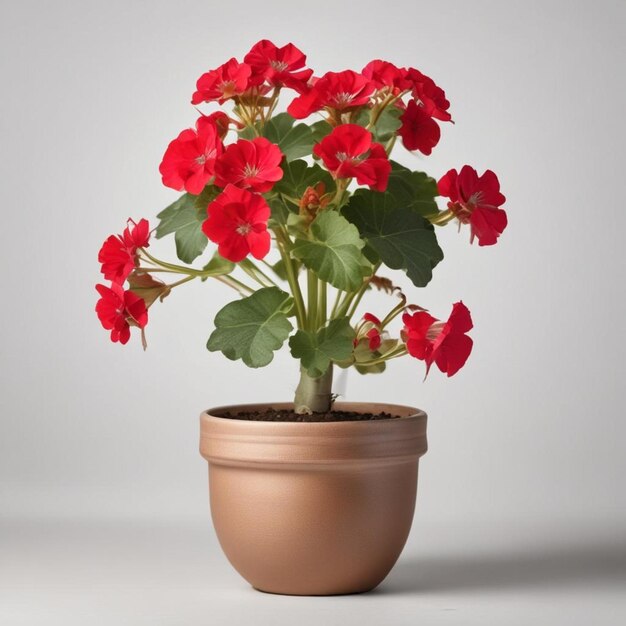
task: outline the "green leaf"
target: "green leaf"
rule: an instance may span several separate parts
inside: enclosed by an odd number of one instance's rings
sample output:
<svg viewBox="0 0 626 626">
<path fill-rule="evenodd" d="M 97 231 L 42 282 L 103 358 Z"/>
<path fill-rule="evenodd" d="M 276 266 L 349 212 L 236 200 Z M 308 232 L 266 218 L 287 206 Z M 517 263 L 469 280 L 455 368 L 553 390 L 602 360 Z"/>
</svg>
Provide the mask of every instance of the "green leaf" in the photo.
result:
<svg viewBox="0 0 626 626">
<path fill-rule="evenodd" d="M 216 251 L 209 262 L 203 267 L 203 271 L 207 274 L 200 279 L 204 281 L 211 276 L 219 276 L 229 274 L 236 268 L 234 263 L 224 258 Z"/>
<path fill-rule="evenodd" d="M 302 123 L 294 125 L 294 118 L 287 113 L 281 113 L 270 119 L 266 125 L 263 133 L 266 138 L 272 142 L 278 145 L 288 162 L 310 155 L 314 144 L 314 140 L 311 129 L 308 125 Z"/>
<path fill-rule="evenodd" d="M 333 320 L 324 328 L 315 333 L 299 330 L 289 340 L 292 356 L 301 360 L 302 366 L 306 369 L 309 376 L 316 379 L 321 376 L 327 371 L 331 361 L 342 361 L 348 359 L 352 353 L 355 333 L 347 317 Z"/>
<path fill-rule="evenodd" d="M 327 210 L 318 214 L 311 224 L 309 232 L 309 239 L 297 239 L 291 254 L 300 261 L 309 269 L 314 271 L 319 278 L 339 289 L 346 291 L 352 291 L 358 289 L 362 284 L 363 278 L 371 273 L 371 267 L 367 263 L 361 251 L 364 245 L 355 226 L 350 223 L 346 218 L 331 210 Z"/>
<path fill-rule="evenodd" d="M 248 126 L 238 131 L 238 139 L 242 139 L 251 140 L 259 136 L 260 131 L 259 130 L 259 125 L 257 124 L 254 126 Z"/>
<path fill-rule="evenodd" d="M 222 189 L 214 185 L 207 185 L 199 195 L 195 196 L 195 204 L 196 208 L 203 211 L 203 219 L 207 218 L 206 217 L 206 213 L 208 205 L 222 192 Z"/>
<path fill-rule="evenodd" d="M 269 195 L 265 197 L 271 210 L 271 214 L 269 226 L 272 227 L 276 225 L 283 226 L 287 224 L 288 219 L 291 214 L 295 214 L 297 211 L 296 205 L 287 201 L 280 195 Z"/>
<path fill-rule="evenodd" d="M 328 122 L 324 120 L 320 120 L 320 121 L 313 123 L 310 127 L 314 141 L 315 143 L 319 143 L 323 138 L 332 132 L 333 128 Z"/>
<path fill-rule="evenodd" d="M 204 192 L 198 197 L 187 193 L 163 210 L 157 216 L 160 221 L 156 229 L 156 237 L 160 238 L 174 232 L 177 255 L 180 260 L 189 264 L 203 252 L 208 242 L 206 235 L 201 230 L 202 223 L 206 218 L 206 208 L 209 202 L 208 195 Z M 196 203 L 200 197 L 207 198 L 206 204 L 198 207 Z"/>
<path fill-rule="evenodd" d="M 392 161 L 392 168 L 386 192 L 392 195 L 397 206 L 408 208 L 425 217 L 435 215 L 439 212 L 435 199 L 438 195 L 437 182 L 423 172 L 412 171 L 397 163 Z"/>
<path fill-rule="evenodd" d="M 400 108 L 393 106 L 387 106 L 379 116 L 374 127 L 369 129 L 373 136 L 374 141 L 382 143 L 388 142 L 402 125 L 399 119 L 403 112 Z M 371 117 L 370 110 L 363 110 L 357 118 L 357 123 L 365 127 L 369 125 Z"/>
<path fill-rule="evenodd" d="M 300 199 L 308 187 L 313 187 L 318 183 L 323 182 L 328 193 L 335 186 L 331 175 L 317 164 L 309 165 L 303 160 L 297 160 L 287 163 L 280 163 L 284 173 L 283 178 L 274 185 L 273 191 L 285 195 L 294 199 Z"/>
<path fill-rule="evenodd" d="M 379 260 L 392 269 L 403 269 L 416 287 L 424 287 L 432 279 L 432 269 L 443 257 L 443 253 L 438 244 L 432 225 L 412 209 L 397 205 L 391 193 L 382 193 L 359 189 L 354 194 L 343 211 L 346 218 L 357 227 L 361 235 L 366 241 L 365 255 L 373 264 Z"/>
<path fill-rule="evenodd" d="M 215 318 L 215 328 L 207 343 L 208 351 L 222 351 L 225 356 L 232 360 L 242 359 L 247 366 L 254 368 L 265 366 L 272 361 L 274 351 L 280 348 L 294 328 L 287 318 L 294 300 L 286 293 L 275 287 L 259 289 L 249 297 L 229 303 L 218 312 Z"/>
</svg>

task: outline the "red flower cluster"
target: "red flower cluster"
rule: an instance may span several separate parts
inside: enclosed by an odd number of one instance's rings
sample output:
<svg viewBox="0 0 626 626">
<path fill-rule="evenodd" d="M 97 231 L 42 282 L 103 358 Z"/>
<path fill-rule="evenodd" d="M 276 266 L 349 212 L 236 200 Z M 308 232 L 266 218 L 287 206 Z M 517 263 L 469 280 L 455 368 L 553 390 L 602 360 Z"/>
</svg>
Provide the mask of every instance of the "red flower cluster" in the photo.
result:
<svg viewBox="0 0 626 626">
<path fill-rule="evenodd" d="M 280 48 L 268 40 L 263 40 L 254 45 L 244 58 L 244 63 L 239 63 L 234 57 L 221 66 L 204 74 L 198 79 L 195 92 L 192 97 L 192 104 L 216 101 L 221 104 L 230 99 L 245 99 L 249 96 L 264 95 L 272 88 L 287 87 L 303 93 L 306 89 L 313 70 L 305 69 L 306 56 L 291 43 Z"/>
<path fill-rule="evenodd" d="M 372 82 L 377 89 L 382 89 L 389 88 L 395 96 L 411 88 L 411 83 L 406 77 L 406 70 L 400 68 L 389 62 L 381 60 L 373 60 L 364 67 L 361 73 Z"/>
<path fill-rule="evenodd" d="M 272 86 L 280 87 L 284 86 L 302 93 L 306 88 L 307 83 L 313 72 L 309 69 L 303 69 L 306 64 L 306 56 L 296 47 L 291 43 L 279 48 L 270 41 L 262 40 L 253 46 L 249 53 L 244 58 L 244 62 L 251 66 L 253 76 L 262 78 Z"/>
<path fill-rule="evenodd" d="M 414 99 L 408 102 L 403 114 L 399 117 L 402 125 L 398 131 L 404 146 L 409 150 L 413 151 L 418 150 L 426 155 L 430 155 L 433 149 L 439 141 L 441 133 L 440 128 L 436 121 L 426 112 L 423 106 L 418 105 Z"/>
<path fill-rule="evenodd" d="M 469 224 L 471 232 L 471 243 L 476 236 L 479 246 L 492 245 L 497 243 L 498 238 L 507 225 L 507 216 L 505 211 L 499 208 L 505 201 L 505 196 L 500 193 L 500 186 L 496 174 L 490 170 L 486 170 L 483 175 L 479 177 L 475 169 L 466 164 L 459 173 L 454 169 L 447 172 L 438 182 L 438 188 L 440 195 L 449 198 L 448 207 L 462 224 Z"/>
<path fill-rule="evenodd" d="M 261 193 L 269 191 L 277 181 L 284 175 L 280 165 L 283 155 L 278 146 L 264 138 L 260 137 L 250 141 L 242 139 L 227 147 L 223 155 L 217 162 L 215 168 L 216 177 L 215 184 L 221 187 L 231 184 Z"/>
<path fill-rule="evenodd" d="M 406 344 L 408 352 L 411 356 L 426 362 L 427 368 L 427 374 L 433 362 L 437 364 L 438 368 L 449 376 L 453 375 L 464 365 L 472 350 L 473 340 L 465 334 L 473 327 L 470 312 L 462 302 L 457 302 L 453 306 L 449 319 L 445 322 L 441 322 L 423 310 L 412 314 L 406 312 L 403 316 L 404 328 L 402 332 L 402 337 Z"/>
<path fill-rule="evenodd" d="M 218 245 L 218 251 L 221 256 L 233 262 L 238 262 L 242 260 L 249 254 L 258 259 L 264 258 L 270 250 L 271 240 L 267 227 L 267 222 L 270 216 L 270 209 L 262 196 L 229 184 L 226 188 L 207 208 L 208 218 L 203 222 L 202 229 L 209 239 Z"/>
<path fill-rule="evenodd" d="M 303 119 L 324 108 L 330 108 L 341 111 L 368 104 L 371 96 L 375 89 L 374 83 L 364 76 L 351 70 L 347 70 L 338 73 L 328 72 L 314 82 L 307 92 L 295 98 L 288 107 L 287 112 L 297 119 Z"/>
<path fill-rule="evenodd" d="M 251 140 L 241 139 L 224 149 L 221 138 L 227 132 L 229 119 L 225 114 L 218 112 L 208 116 L 203 116 L 197 122 L 197 130 L 189 129 L 182 131 L 178 137 L 170 143 L 163 157 L 160 167 L 164 185 L 180 190 L 184 189 L 195 195 L 199 195 L 207 184 L 212 181 L 219 187 L 225 187 L 230 184 L 261 193 L 268 192 L 283 175 L 280 165 L 283 155 L 278 146 L 261 137 Z"/>
<path fill-rule="evenodd" d="M 105 279 L 122 285 L 126 279 L 135 267 L 138 248 L 148 247 L 150 235 L 149 224 L 146 219 L 142 219 L 136 224 L 129 218 L 128 223 L 133 225 L 132 230 L 129 224 L 121 235 L 110 235 L 99 250 L 98 261 L 102 264 L 101 271 Z"/>
<path fill-rule="evenodd" d="M 96 285 L 96 289 L 101 296 L 96 305 L 96 312 L 101 323 L 104 328 L 111 331 L 111 341 L 126 344 L 130 337 L 130 324 L 143 329 L 148 321 L 148 313 L 144 300 L 129 290 L 125 291 L 121 285 L 114 282 L 110 287 L 100 284 Z"/>
<path fill-rule="evenodd" d="M 445 96 L 445 92 L 439 87 L 435 83 L 431 78 L 425 75 L 415 68 L 408 68 L 406 71 L 406 78 L 409 82 L 412 90 L 412 95 L 419 105 L 423 107 L 425 112 L 433 118 L 443 121 L 451 121 L 451 116 L 448 111 L 450 104 Z"/>
<path fill-rule="evenodd" d="M 368 342 L 368 347 L 371 352 L 375 352 L 381 346 L 382 340 L 382 335 L 381 330 L 382 323 L 377 317 L 370 313 L 365 313 L 361 321 L 356 329 L 356 337 L 353 344 L 356 346 L 360 340 L 366 338 Z"/>
<path fill-rule="evenodd" d="M 219 67 L 202 75 L 197 81 L 196 90 L 192 96 L 192 104 L 198 104 L 202 102 L 206 102 L 217 101 L 221 104 L 227 100 L 243 94 L 251 87 L 251 80 L 252 68 L 247 64 L 238 62 L 235 58 L 231 58 L 230 60 Z"/>
<path fill-rule="evenodd" d="M 125 344 L 130 337 L 130 323 L 143 329 L 148 322 L 147 309 L 144 301 L 129 290 L 125 291 L 122 286 L 131 272 L 137 267 L 137 250 L 149 246 L 150 231 L 148 221 L 142 218 L 136 225 L 130 218 L 127 226 L 121 235 L 111 235 L 103 244 L 98 255 L 98 260 L 102 264 L 101 271 L 105 279 L 112 281 L 111 286 L 95 285 L 101 296 L 96 305 L 96 312 L 104 328 L 111 331 L 111 340 Z"/>
<path fill-rule="evenodd" d="M 223 148 L 216 121 L 223 125 L 223 117 L 203 117 L 197 120 L 195 129 L 187 129 L 182 131 L 177 138 L 171 141 L 163 157 L 159 170 L 162 175 L 163 184 L 179 191 L 185 190 L 196 195 L 200 193 L 214 174 L 216 160 L 222 152 Z"/>
<path fill-rule="evenodd" d="M 371 133 L 361 126 L 353 124 L 344 124 L 337 127 L 319 143 L 314 146 L 313 153 L 321 159 L 334 178 L 355 178 L 359 184 L 367 185 L 378 191 L 385 191 L 391 169 L 391 165 L 384 148 L 381 144 L 373 143 Z"/>
<path fill-rule="evenodd" d="M 435 84 L 432 79 L 413 68 L 407 68 L 403 74 L 404 82 L 403 87 L 411 90 L 412 99 L 407 104 L 400 118 L 402 125 L 398 132 L 402 139 L 404 145 L 409 151 L 418 150 L 428 156 L 440 140 L 440 128 L 435 120 L 451 121 L 451 116 L 448 111 L 450 104 L 445 97 L 445 92 Z"/>
<path fill-rule="evenodd" d="M 279 165 L 283 157 L 279 147 L 264 138 L 257 138 L 251 141 L 242 139 L 229 146 L 218 160 L 215 169 L 216 174 L 215 185 L 226 188 L 207 208 L 208 217 L 203 224 L 203 231 L 211 241 L 218 244 L 218 252 L 225 258 L 233 262 L 239 262 L 249 254 L 258 259 L 264 258 L 270 250 L 271 240 L 267 227 L 270 211 L 266 201 L 258 194 L 270 191 L 275 182 L 282 178 L 283 172 Z"/>
</svg>

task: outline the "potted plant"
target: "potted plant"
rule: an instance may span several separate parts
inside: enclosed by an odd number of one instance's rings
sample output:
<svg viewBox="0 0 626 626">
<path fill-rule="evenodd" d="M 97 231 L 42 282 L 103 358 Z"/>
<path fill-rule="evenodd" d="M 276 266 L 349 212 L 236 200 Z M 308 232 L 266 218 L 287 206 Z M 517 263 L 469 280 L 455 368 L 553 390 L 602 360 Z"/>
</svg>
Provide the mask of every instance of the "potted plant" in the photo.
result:
<svg viewBox="0 0 626 626">
<path fill-rule="evenodd" d="M 490 169 L 480 175 L 470 166 L 450 170 L 438 181 L 390 158 L 396 144 L 428 156 L 440 139 L 440 123 L 452 121 L 444 91 L 420 71 L 375 59 L 358 72 L 347 70 L 314 77 L 303 53 L 290 43 L 281 48 L 263 39 L 240 62 L 234 58 L 199 77 L 192 104 L 218 103 L 220 109 L 202 111 L 193 128 L 184 129 L 167 147 L 159 170 L 164 184 L 184 194 L 158 214 L 154 230 L 145 219 L 129 221 L 122 234 L 108 237 L 98 255 L 108 285 L 98 284 L 97 315 L 114 342 L 126 343 L 134 326 L 144 336 L 150 308 L 186 282 L 215 280 L 232 289 L 237 297 L 218 312 L 206 347 L 255 369 L 270 364 L 276 350 L 287 346 L 299 367 L 300 377 L 293 402 L 217 407 L 201 415 L 201 452 L 209 463 L 211 511 L 218 538 L 231 563 L 256 589 L 285 594 L 333 594 L 371 590 L 389 573 L 404 546 L 413 518 L 419 457 L 426 451 L 426 413 L 404 406 L 334 402 L 332 383 L 334 369 L 353 367 L 362 374 L 383 373 L 387 361 L 407 355 L 452 376 L 464 365 L 472 349 L 470 312 L 463 302 L 454 303 L 448 318 L 440 320 L 408 299 L 387 274 L 388 269 L 404 271 L 415 287 L 426 287 L 443 256 L 434 230 L 452 222 L 469 227 L 470 239 L 482 246 L 495 244 L 507 224 L 497 177 Z M 173 234 L 179 263 L 162 260 L 149 252 L 150 240 Z M 389 308 L 356 315 L 362 300 L 373 289 L 389 293 Z M 289 106 L 277 113 L 284 96 Z M 211 256 L 197 262 L 209 247 Z"/>
</svg>

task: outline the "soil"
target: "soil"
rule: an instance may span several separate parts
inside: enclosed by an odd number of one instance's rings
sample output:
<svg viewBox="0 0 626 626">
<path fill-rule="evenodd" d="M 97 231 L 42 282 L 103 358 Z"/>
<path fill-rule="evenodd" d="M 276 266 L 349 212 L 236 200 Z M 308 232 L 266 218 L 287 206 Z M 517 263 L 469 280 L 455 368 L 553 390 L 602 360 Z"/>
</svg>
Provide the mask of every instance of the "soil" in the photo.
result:
<svg viewBox="0 0 626 626">
<path fill-rule="evenodd" d="M 220 416 L 224 418 L 252 421 L 295 422 L 333 422 L 356 421 L 366 421 L 392 419 L 398 419 L 399 416 L 384 412 L 380 413 L 362 413 L 346 411 L 331 411 L 323 413 L 303 414 L 298 414 L 291 410 L 279 410 L 270 409 L 263 411 L 250 411 L 234 413 L 226 412 Z"/>
</svg>

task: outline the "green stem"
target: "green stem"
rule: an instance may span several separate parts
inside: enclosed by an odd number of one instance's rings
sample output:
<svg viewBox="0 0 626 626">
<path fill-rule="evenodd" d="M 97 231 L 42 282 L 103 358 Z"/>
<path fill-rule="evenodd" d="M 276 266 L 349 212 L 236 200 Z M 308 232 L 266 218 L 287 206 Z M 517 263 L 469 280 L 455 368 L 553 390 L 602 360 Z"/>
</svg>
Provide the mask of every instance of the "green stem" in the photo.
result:
<svg viewBox="0 0 626 626">
<path fill-rule="evenodd" d="M 307 312 L 307 321 L 308 329 L 313 332 L 318 329 L 317 313 L 318 303 L 318 280 L 316 275 L 309 269 L 307 272 L 307 297 L 308 301 Z"/>
<path fill-rule="evenodd" d="M 408 353 L 404 345 L 386 354 L 385 354 L 378 358 L 366 361 L 360 361 L 359 365 L 364 367 L 376 365 L 392 359 L 397 358 L 403 356 Z"/>
<path fill-rule="evenodd" d="M 254 268 L 254 271 L 258 273 L 263 279 L 267 281 L 273 286 L 278 287 L 278 286 L 271 277 L 266 274 L 262 269 L 258 267 L 255 263 L 248 259 L 249 264 Z"/>
<path fill-rule="evenodd" d="M 281 277 L 276 271 L 273 265 L 268 262 L 264 259 L 262 259 L 261 262 L 264 265 L 270 270 L 280 279 L 284 279 L 284 277 Z"/>
<path fill-rule="evenodd" d="M 392 309 L 388 315 L 382 320 L 381 324 L 381 328 L 385 328 L 389 323 L 405 310 L 406 302 L 402 301 Z"/>
<path fill-rule="evenodd" d="M 327 316 L 327 283 L 319 278 L 318 280 L 318 292 L 319 296 L 318 301 L 318 324 L 321 328 L 326 324 Z"/>
<path fill-rule="evenodd" d="M 143 273 L 164 273 L 181 274 L 182 272 L 170 269 L 156 268 L 142 266 L 138 269 Z"/>
<path fill-rule="evenodd" d="M 397 135 L 395 134 L 394 134 L 385 146 L 385 151 L 389 157 L 393 149 L 397 139 Z"/>
<path fill-rule="evenodd" d="M 188 276 L 178 281 L 168 285 L 169 288 L 173 288 L 195 279 L 198 278 L 195 276 Z"/>
<path fill-rule="evenodd" d="M 339 306 L 343 292 L 341 290 L 337 289 L 335 298 L 333 306 L 331 310 L 330 318 L 333 319 L 336 317 L 337 310 Z"/>
<path fill-rule="evenodd" d="M 294 304 L 296 312 L 296 317 L 299 329 L 304 329 L 306 321 L 306 310 L 303 297 L 295 270 L 291 259 L 288 252 L 288 245 L 289 239 L 287 234 L 278 228 L 275 232 L 277 245 L 285 268 L 288 283 L 294 298 Z"/>
<path fill-rule="evenodd" d="M 360 289 L 349 310 L 347 314 L 347 318 L 351 319 L 355 312 L 366 291 L 368 282 L 365 286 Z"/>
<path fill-rule="evenodd" d="M 434 215 L 430 215 L 426 217 L 432 224 L 436 225 L 443 226 L 453 220 L 455 216 L 453 212 L 449 209 Z"/>
<path fill-rule="evenodd" d="M 216 278 L 221 282 L 238 291 L 243 296 L 254 292 L 255 290 L 237 279 L 231 276 L 222 275 L 218 276 L 212 276 L 210 271 L 199 270 L 165 262 L 158 259 L 150 254 L 144 248 L 140 249 L 141 254 L 145 255 L 144 261 L 147 260 L 165 269 L 161 270 L 173 273 L 184 274 L 191 277 L 208 278 Z M 145 268 L 146 270 L 157 271 L 157 268 Z"/>
<path fill-rule="evenodd" d="M 356 292 L 347 292 L 342 302 L 338 308 L 334 317 L 339 318 L 346 316 L 350 319 L 354 313 L 356 308 L 363 296 L 369 284 L 369 279 L 365 279 L 361 287 Z M 379 262 L 373 269 L 372 276 L 374 276 L 382 263 Z M 352 305 L 356 297 L 356 302 L 353 307 Z M 347 313 L 351 310 L 351 313 Z"/>
<path fill-rule="evenodd" d="M 231 276 L 226 275 L 214 276 L 208 275 L 208 277 L 216 278 L 221 282 L 236 289 L 243 295 L 254 293 L 255 290 L 250 287 L 237 279 Z"/>
<path fill-rule="evenodd" d="M 294 409 L 297 414 L 307 414 L 330 411 L 332 401 L 332 389 L 333 365 L 331 364 L 323 375 L 317 378 L 310 377 L 305 369 L 301 367 L 300 374 L 300 380 L 295 394 L 294 403 Z"/>
<path fill-rule="evenodd" d="M 240 268 L 262 287 L 266 287 L 271 286 L 278 287 L 274 281 L 269 277 L 249 259 L 245 259 L 238 263 Z"/>
</svg>

